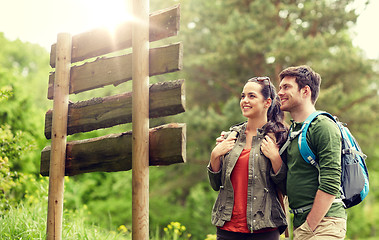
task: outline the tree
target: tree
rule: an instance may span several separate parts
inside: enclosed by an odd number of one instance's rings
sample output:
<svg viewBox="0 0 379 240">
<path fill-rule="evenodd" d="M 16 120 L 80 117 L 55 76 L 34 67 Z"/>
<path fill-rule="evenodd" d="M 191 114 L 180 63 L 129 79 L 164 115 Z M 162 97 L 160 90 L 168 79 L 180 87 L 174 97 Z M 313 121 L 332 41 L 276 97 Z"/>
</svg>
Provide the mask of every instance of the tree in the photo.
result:
<svg viewBox="0 0 379 240">
<path fill-rule="evenodd" d="M 25 151 L 19 160 L 12 158 L 12 168 L 16 170 L 21 170 L 29 172 L 38 173 L 39 161 L 39 150 L 43 148 L 46 143 L 46 140 L 43 135 L 44 114 L 50 104 L 46 97 L 47 93 L 48 75 L 49 71 L 48 58 L 48 53 L 41 47 L 34 44 L 24 43 L 18 40 L 14 41 L 7 40 L 1 32 L 0 34 L 0 42 L 1 46 L 0 53 L 0 86 L 7 86 L 7 91 L 11 91 L 12 95 L 8 96 L 8 100 L 0 102 L 0 120 L 1 124 L 7 123 L 10 127 L 11 132 L 15 135 L 18 131 L 22 131 L 26 140 L 30 143 L 29 151 Z"/>
<path fill-rule="evenodd" d="M 274 84 L 278 87 L 277 76 L 281 70 L 289 66 L 307 64 L 321 74 L 323 80 L 321 94 L 316 107 L 330 112 L 339 116 L 340 120 L 347 123 L 350 129 L 357 138 L 364 151 L 369 157 L 367 163 L 371 175 L 376 176 L 379 156 L 374 139 L 379 138 L 378 117 L 378 89 L 379 85 L 378 74 L 374 61 L 367 60 L 360 49 L 352 45 L 352 37 L 349 32 L 358 17 L 353 0 L 326 0 L 316 1 L 294 0 L 246 0 L 242 1 L 228 0 L 202 1 L 198 0 L 181 0 L 181 38 L 184 44 L 184 73 L 186 81 L 187 112 L 180 118 L 188 123 L 187 135 L 188 147 L 187 154 L 188 164 L 197 180 L 187 179 L 194 185 L 198 182 L 206 181 L 205 167 L 215 140 L 220 131 L 241 120 L 235 116 L 240 114 L 237 99 L 246 80 L 253 76 L 270 76 Z M 354 208 L 360 210 L 367 204 L 372 208 L 371 203 L 377 197 L 371 193 L 368 202 Z M 203 171 L 203 178 L 196 175 L 195 171 Z M 163 5 L 162 1 L 157 1 L 154 6 Z M 372 181 L 372 188 L 376 189 L 377 183 Z M 350 224 L 356 223 L 357 219 L 350 221 Z M 352 231 L 351 237 L 357 233 Z M 366 1 L 359 4 L 368 4 Z"/>
<path fill-rule="evenodd" d="M 193 239 L 203 239 L 206 234 L 214 230 L 210 223 L 210 214 L 215 194 L 207 186 L 206 166 L 216 138 L 222 130 L 226 130 L 231 125 L 242 121 L 238 101 L 242 86 L 249 77 L 269 75 L 277 87 L 277 74 L 286 66 L 307 64 L 320 73 L 323 79 L 321 95 L 316 107 L 338 115 L 342 121 L 347 123 L 368 156 L 368 164 L 373 190 L 379 185 L 376 180 L 379 155 L 374 139 L 378 139 L 378 70 L 374 68 L 374 62 L 365 59 L 361 50 L 353 46 L 349 30 L 357 18 L 351 0 L 322 0 L 318 1 L 290 0 L 281 1 L 277 0 L 217 0 L 213 1 L 191 0 L 181 0 L 181 31 L 178 39 L 184 43 L 184 72 L 171 74 L 172 78 L 186 78 L 187 112 L 167 119 L 151 119 L 151 126 L 174 121 L 187 122 L 187 164 L 151 170 L 150 207 L 151 227 L 168 224 L 166 220 L 182 222 L 193 235 Z M 14 161 L 16 169 L 38 172 L 40 150 L 47 144 L 43 136 L 43 122 L 44 114 L 51 104 L 46 98 L 49 65 L 47 53 L 40 47 L 18 41 L 9 42 L 0 33 L 0 84 L 12 90 L 13 94 L 6 103 L 0 101 L 0 120 L 9 124 L 12 135 L 21 130 L 39 145 L 31 150 L 33 157 Z M 110 219 L 107 223 L 118 225 L 129 222 L 129 212 L 125 213 L 130 205 L 130 186 L 126 187 L 128 174 L 112 174 L 94 173 L 73 178 L 67 185 L 66 193 L 67 207 L 78 208 L 86 204 L 98 219 Z M 362 204 L 352 209 L 349 224 L 372 227 L 364 232 L 367 237 L 377 230 L 377 226 L 368 224 L 371 219 L 374 224 L 379 210 L 375 203 L 379 197 L 370 191 L 369 198 Z M 151 11 L 162 9 L 179 2 L 173 1 L 152 0 Z M 354 237 L 360 229 L 351 227 L 348 231 L 349 237 Z M 358 218 L 360 213 L 368 213 L 364 220 Z M 107 88 L 107 95 L 112 95 L 113 89 Z M 26 162 L 33 163 L 33 168 L 28 168 Z M 107 203 L 117 203 L 113 206 L 109 209 Z M 150 80 L 159 81 L 159 76 Z M 98 133 L 90 132 L 94 138 Z"/>
<path fill-rule="evenodd" d="M 237 99 L 246 80 L 253 76 L 269 75 L 277 87 L 278 73 L 285 67 L 304 64 L 309 65 L 323 76 L 321 95 L 316 106 L 339 116 L 356 134 L 364 149 L 374 160 L 379 157 L 375 151 L 374 143 L 363 136 L 369 135 L 371 140 L 379 136 L 378 130 L 372 129 L 371 123 L 378 121 L 378 73 L 374 68 L 373 61 L 367 60 L 361 50 L 353 45 L 349 30 L 354 24 L 358 16 L 353 6 L 354 0 L 336 0 L 306 1 L 302 0 L 282 1 L 275 0 L 267 1 L 262 0 L 248 1 L 221 0 L 211 1 L 192 0 L 182 3 L 182 16 L 185 16 L 182 22 L 182 36 L 185 48 L 185 71 L 187 82 L 187 97 L 189 106 L 198 106 L 206 112 L 211 108 L 220 114 L 230 98 Z"/>
<path fill-rule="evenodd" d="M 3 215 L 11 206 L 15 206 L 20 200 L 24 198 L 27 183 L 29 176 L 23 174 L 16 171 L 11 170 L 13 163 L 20 159 L 20 157 L 28 148 L 29 143 L 24 139 L 24 135 L 21 131 L 17 131 L 14 135 L 11 131 L 9 125 L 4 124 L 0 126 L 0 197 L 0 215 Z M 5 101 L 14 94 L 9 87 L 2 87 L 0 90 L 0 103 Z"/>
</svg>

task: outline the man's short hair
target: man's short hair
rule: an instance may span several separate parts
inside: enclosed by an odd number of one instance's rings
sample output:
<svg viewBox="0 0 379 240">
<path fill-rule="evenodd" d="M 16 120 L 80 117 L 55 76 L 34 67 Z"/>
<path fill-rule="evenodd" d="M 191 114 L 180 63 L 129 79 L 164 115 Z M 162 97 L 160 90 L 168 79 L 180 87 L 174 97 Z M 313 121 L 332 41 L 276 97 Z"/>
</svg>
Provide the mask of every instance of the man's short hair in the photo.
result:
<svg viewBox="0 0 379 240">
<path fill-rule="evenodd" d="M 302 65 L 298 66 L 285 68 L 279 75 L 280 81 L 287 76 L 294 77 L 297 84 L 298 84 L 299 90 L 303 88 L 308 85 L 310 87 L 311 91 L 311 100 L 313 104 L 315 104 L 319 95 L 321 82 L 321 76 L 310 68 L 309 66 L 305 65 Z"/>
</svg>

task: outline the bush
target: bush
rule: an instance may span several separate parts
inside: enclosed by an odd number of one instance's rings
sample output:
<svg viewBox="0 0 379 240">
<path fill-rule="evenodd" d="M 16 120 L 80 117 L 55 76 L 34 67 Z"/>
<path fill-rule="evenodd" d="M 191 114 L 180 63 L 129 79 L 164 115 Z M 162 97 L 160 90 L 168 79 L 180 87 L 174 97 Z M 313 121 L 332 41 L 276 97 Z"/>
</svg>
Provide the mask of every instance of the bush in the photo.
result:
<svg viewBox="0 0 379 240">
<path fill-rule="evenodd" d="M 9 207 L 16 204 L 23 198 L 28 187 L 30 175 L 25 175 L 16 171 L 11 170 L 12 166 L 12 162 L 20 158 L 20 155 L 28 149 L 28 145 L 23 139 L 23 134 L 19 131 L 15 136 L 11 131 L 10 126 L 6 125 L 0 127 L 0 194 L 0 214 L 9 209 Z"/>
</svg>

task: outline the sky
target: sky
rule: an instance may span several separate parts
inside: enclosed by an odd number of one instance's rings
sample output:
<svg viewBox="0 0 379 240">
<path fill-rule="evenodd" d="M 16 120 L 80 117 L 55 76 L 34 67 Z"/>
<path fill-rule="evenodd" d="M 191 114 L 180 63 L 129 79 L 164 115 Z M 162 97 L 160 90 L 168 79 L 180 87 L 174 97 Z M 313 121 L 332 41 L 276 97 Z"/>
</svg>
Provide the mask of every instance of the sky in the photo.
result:
<svg viewBox="0 0 379 240">
<path fill-rule="evenodd" d="M 21 41 L 35 43 L 40 45 L 50 51 L 50 46 L 56 42 L 57 34 L 63 32 L 67 32 L 73 35 L 99 27 L 110 27 L 127 20 L 130 15 L 130 5 L 127 5 L 128 0 L 22 0 L 0 0 L 0 31 L 10 40 L 20 39 Z M 362 48 L 365 52 L 368 58 L 375 59 L 379 59 L 379 32 L 377 24 L 379 23 L 379 0 L 372 0 L 367 8 L 360 7 L 359 11 L 361 14 L 357 21 L 357 25 L 352 29 L 353 39 L 353 44 Z M 357 0 L 357 6 L 362 6 L 363 0 Z M 162 8 L 169 7 L 164 5 Z"/>
</svg>

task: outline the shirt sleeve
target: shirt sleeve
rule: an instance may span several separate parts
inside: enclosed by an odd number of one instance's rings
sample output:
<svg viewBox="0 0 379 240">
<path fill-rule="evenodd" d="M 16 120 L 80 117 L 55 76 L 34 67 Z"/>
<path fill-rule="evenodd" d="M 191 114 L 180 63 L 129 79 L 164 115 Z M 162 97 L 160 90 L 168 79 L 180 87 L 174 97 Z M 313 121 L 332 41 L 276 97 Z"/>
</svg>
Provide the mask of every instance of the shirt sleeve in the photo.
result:
<svg viewBox="0 0 379 240">
<path fill-rule="evenodd" d="M 275 174 L 271 168 L 270 175 L 270 176 L 273 181 L 281 191 L 282 193 L 286 195 L 286 181 L 287 173 L 288 169 L 286 164 L 283 161 L 282 164 L 280 168 Z"/>
<path fill-rule="evenodd" d="M 222 166 L 222 161 L 221 163 L 220 170 L 218 172 L 214 172 L 211 167 L 211 166 L 210 162 L 207 167 L 209 180 L 211 186 L 215 191 L 219 191 L 221 184 Z"/>
<path fill-rule="evenodd" d="M 338 127 L 332 120 L 325 116 L 320 116 L 311 124 L 314 124 L 310 133 L 310 147 L 314 152 L 318 160 L 320 174 L 319 185 L 318 189 L 323 191 L 329 194 L 337 196 L 339 192 L 341 181 L 341 136 L 340 131 Z"/>
</svg>

